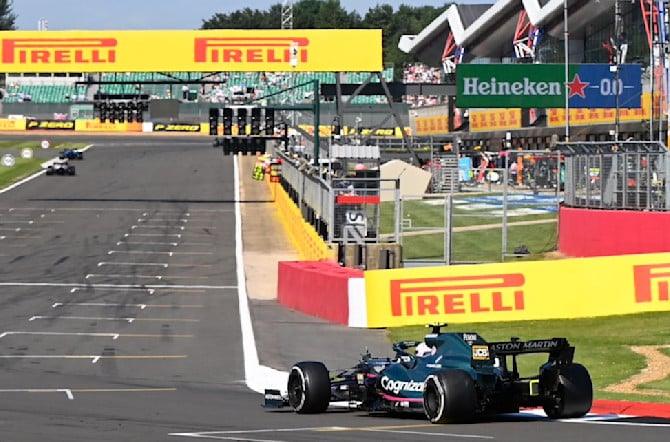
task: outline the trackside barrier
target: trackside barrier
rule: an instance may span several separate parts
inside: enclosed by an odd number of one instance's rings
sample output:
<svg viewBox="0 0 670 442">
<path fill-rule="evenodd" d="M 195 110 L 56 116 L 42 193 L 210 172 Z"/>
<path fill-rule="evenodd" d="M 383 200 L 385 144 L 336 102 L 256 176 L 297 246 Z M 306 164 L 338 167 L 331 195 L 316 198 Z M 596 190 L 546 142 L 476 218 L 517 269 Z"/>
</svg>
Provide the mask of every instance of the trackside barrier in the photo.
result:
<svg viewBox="0 0 670 442">
<path fill-rule="evenodd" d="M 562 260 L 396 269 L 392 270 L 374 270 L 365 272 L 368 327 L 388 327 L 443 322 L 453 323 L 476 322 L 489 322 L 606 316 L 670 310 L 670 253 L 661 253 L 585 258 L 575 258 Z"/>
<path fill-rule="evenodd" d="M 354 327 L 365 327 L 367 322 L 366 311 L 364 273 L 360 270 L 341 267 L 334 263 L 320 261 L 316 262 L 304 261 L 287 261 L 278 263 L 278 302 L 283 305 L 296 310 L 337 323 Z"/>
<path fill-rule="evenodd" d="M 268 178 L 267 182 L 271 189 L 278 212 L 279 217 L 294 247 L 298 251 L 298 255 L 301 260 L 312 261 L 320 261 L 322 260 L 335 262 L 337 259 L 337 249 L 335 249 L 325 242 L 317 233 L 311 225 L 304 220 L 298 207 L 295 205 L 281 185 L 277 183 L 271 183 Z"/>
<path fill-rule="evenodd" d="M 599 210 L 580 208 L 561 207 L 559 213 L 559 235 L 558 248 L 563 254 L 573 257 L 610 256 L 627 254 L 660 253 L 670 250 L 670 237 L 667 233 L 670 229 L 670 213 L 655 211 L 610 210 Z"/>
</svg>

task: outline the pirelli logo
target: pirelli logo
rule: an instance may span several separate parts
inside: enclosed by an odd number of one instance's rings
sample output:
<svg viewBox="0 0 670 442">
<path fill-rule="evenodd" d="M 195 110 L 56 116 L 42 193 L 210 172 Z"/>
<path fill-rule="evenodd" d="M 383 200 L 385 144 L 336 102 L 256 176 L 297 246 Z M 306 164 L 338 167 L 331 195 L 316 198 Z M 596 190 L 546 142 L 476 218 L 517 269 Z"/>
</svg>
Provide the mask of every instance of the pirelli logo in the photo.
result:
<svg viewBox="0 0 670 442">
<path fill-rule="evenodd" d="M 429 316 L 434 315 L 516 311 L 525 309 L 523 287 L 525 283 L 524 275 L 519 273 L 510 273 L 506 274 L 481 275 L 395 280 L 390 281 L 391 310 L 392 316 Z"/>
<path fill-rule="evenodd" d="M 669 291 L 670 275 L 670 263 L 664 263 L 662 264 L 641 265 L 633 266 L 635 294 L 635 302 L 639 303 L 658 302 L 666 302 L 670 301 Z"/>
<path fill-rule="evenodd" d="M 41 64 L 45 65 L 54 64 L 113 64 L 116 60 L 117 39 L 113 38 L 26 38 L 17 39 L 4 38 L 2 42 L 2 54 L 1 58 L 3 64 Z"/>
<path fill-rule="evenodd" d="M 71 120 L 59 121 L 61 120 L 28 120 L 26 127 L 29 130 L 75 130 L 75 122 Z"/>
<path fill-rule="evenodd" d="M 200 124 L 173 124 L 159 123 L 155 123 L 153 129 L 154 131 L 173 132 L 200 132 L 201 128 Z"/>
<path fill-rule="evenodd" d="M 194 39 L 194 62 L 199 63 L 220 63 L 279 64 L 290 64 L 292 59 L 305 64 L 309 59 L 309 39 L 304 37 L 293 38 L 285 37 L 229 37 L 203 37 Z"/>
</svg>

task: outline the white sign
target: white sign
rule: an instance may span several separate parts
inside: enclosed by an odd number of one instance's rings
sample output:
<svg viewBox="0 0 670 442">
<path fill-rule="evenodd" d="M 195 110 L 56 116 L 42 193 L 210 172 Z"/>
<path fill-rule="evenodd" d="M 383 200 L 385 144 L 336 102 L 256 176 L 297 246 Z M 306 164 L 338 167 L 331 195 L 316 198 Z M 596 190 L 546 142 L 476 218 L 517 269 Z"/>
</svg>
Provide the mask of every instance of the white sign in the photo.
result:
<svg viewBox="0 0 670 442">
<path fill-rule="evenodd" d="M 2 156 L 2 160 L 1 161 L 3 166 L 7 167 L 11 167 L 14 166 L 15 162 L 14 156 L 10 154 L 6 154 Z"/>
<path fill-rule="evenodd" d="M 25 159 L 31 159 L 33 156 L 33 150 L 29 148 L 23 148 L 21 152 L 21 157 Z"/>
</svg>

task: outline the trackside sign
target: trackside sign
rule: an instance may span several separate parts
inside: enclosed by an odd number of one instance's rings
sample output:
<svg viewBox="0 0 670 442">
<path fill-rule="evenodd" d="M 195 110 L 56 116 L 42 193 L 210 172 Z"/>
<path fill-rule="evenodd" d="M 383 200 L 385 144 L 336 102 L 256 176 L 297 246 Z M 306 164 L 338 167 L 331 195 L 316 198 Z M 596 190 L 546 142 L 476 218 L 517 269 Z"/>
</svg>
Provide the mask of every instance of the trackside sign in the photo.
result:
<svg viewBox="0 0 670 442">
<path fill-rule="evenodd" d="M 456 323 L 489 322 L 606 316 L 655 311 L 670 311 L 670 253 L 630 255 L 590 258 L 579 258 L 545 261 L 430 267 L 365 271 L 367 324 L 370 328 L 426 324 L 439 322 Z"/>
<path fill-rule="evenodd" d="M 0 33 L 0 70 L 11 73 L 20 72 L 215 72 L 227 71 L 248 72 L 281 71 L 322 72 L 342 71 L 375 72 L 383 70 L 382 53 L 382 33 L 380 29 L 302 29 L 298 30 L 222 30 L 124 31 L 7 31 Z"/>
<path fill-rule="evenodd" d="M 608 65 L 585 64 L 581 65 L 568 65 L 568 80 L 566 85 L 564 65 L 554 64 L 464 64 L 457 67 L 457 92 L 456 105 L 461 108 L 564 108 L 567 92 L 569 108 L 639 108 L 641 104 L 641 67 L 637 65 L 620 65 L 618 72 Z"/>
</svg>

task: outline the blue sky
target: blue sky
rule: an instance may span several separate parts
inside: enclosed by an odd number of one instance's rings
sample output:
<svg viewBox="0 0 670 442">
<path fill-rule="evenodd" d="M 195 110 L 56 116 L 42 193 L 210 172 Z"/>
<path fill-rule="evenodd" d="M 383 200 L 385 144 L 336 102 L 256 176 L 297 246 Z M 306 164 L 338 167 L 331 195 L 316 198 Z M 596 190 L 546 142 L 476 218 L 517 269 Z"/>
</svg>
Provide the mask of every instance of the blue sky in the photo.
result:
<svg viewBox="0 0 670 442">
<path fill-rule="evenodd" d="M 267 10 L 271 5 L 282 2 L 282 0 L 247 0 L 240 2 L 229 0 L 13 0 L 13 10 L 17 17 L 17 27 L 21 30 L 37 30 L 40 18 L 47 19 L 49 30 L 92 29 L 196 29 L 200 27 L 203 19 L 208 19 L 217 13 L 228 13 L 247 7 L 254 9 Z M 401 4 L 417 6 L 422 5 L 439 7 L 451 1 L 445 0 L 339 0 L 342 7 L 349 11 L 355 10 L 363 15 L 370 8 L 380 4 L 389 4 L 396 8 Z M 492 0 L 461 0 L 457 3 L 492 3 Z"/>
</svg>

